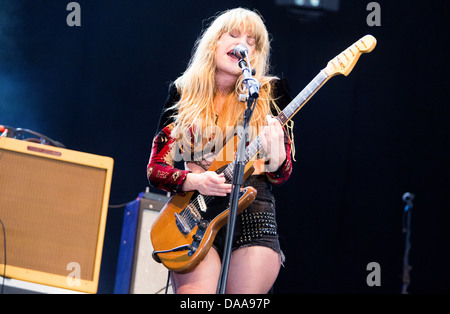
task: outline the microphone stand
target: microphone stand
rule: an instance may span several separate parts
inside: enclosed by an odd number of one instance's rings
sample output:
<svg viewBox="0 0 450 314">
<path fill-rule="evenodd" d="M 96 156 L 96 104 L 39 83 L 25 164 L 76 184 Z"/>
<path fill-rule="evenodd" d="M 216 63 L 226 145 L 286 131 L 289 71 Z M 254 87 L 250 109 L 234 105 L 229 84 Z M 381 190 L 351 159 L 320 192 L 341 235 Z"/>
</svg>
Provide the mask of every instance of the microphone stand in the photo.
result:
<svg viewBox="0 0 450 314">
<path fill-rule="evenodd" d="M 248 138 L 248 128 L 259 94 L 260 84 L 256 79 L 252 77 L 252 69 L 242 57 L 237 64 L 242 68 L 244 89 L 248 89 L 248 96 L 242 94 L 238 97 L 240 101 L 247 101 L 247 108 L 244 113 L 244 119 L 243 134 L 240 140 L 237 148 L 236 157 L 234 161 L 235 164 L 233 172 L 232 189 L 230 196 L 230 202 L 231 204 L 228 217 L 227 226 L 226 239 L 220 275 L 216 292 L 219 294 L 225 294 L 230 262 L 233 238 L 241 186 L 243 185 L 244 171 L 246 163 L 245 160 L 245 151 Z M 248 61 L 249 59 L 247 53 L 245 53 Z"/>
<path fill-rule="evenodd" d="M 408 294 L 407 289 L 410 283 L 410 277 L 409 272 L 412 268 L 409 262 L 409 253 L 411 246 L 410 238 L 411 226 L 411 210 L 413 207 L 412 201 L 415 195 L 410 193 L 405 193 L 402 198 L 406 204 L 404 210 L 404 215 L 406 215 L 406 226 L 403 227 L 403 233 L 406 233 L 405 240 L 405 250 L 403 260 L 403 266 L 402 287 L 401 294 Z"/>
</svg>

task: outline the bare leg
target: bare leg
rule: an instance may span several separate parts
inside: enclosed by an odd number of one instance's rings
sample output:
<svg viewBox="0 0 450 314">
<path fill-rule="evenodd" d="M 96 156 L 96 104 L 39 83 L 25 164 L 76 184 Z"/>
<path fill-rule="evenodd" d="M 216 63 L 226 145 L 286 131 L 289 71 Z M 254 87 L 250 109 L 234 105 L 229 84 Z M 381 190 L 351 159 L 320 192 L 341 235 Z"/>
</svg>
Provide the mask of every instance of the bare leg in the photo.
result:
<svg viewBox="0 0 450 314">
<path fill-rule="evenodd" d="M 234 294 L 267 294 L 274 283 L 278 275 L 281 266 L 281 262 L 279 254 L 270 248 L 259 246 L 255 246 L 251 247 L 246 247 L 235 250 L 232 254 L 227 284 L 227 293 Z"/>
<path fill-rule="evenodd" d="M 211 248 L 204 260 L 192 271 L 184 274 L 172 272 L 171 275 L 175 293 L 180 294 L 212 294 L 216 293 L 218 281 L 220 275 L 221 263 L 220 258 L 217 252 L 214 248 Z"/>
</svg>

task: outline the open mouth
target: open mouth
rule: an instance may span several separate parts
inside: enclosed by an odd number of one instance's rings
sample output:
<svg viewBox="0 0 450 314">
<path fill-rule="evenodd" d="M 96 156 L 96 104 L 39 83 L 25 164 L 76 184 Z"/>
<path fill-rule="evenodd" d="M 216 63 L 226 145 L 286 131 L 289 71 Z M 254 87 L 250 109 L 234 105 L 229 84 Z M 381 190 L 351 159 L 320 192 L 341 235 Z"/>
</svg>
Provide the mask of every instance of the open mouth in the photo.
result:
<svg viewBox="0 0 450 314">
<path fill-rule="evenodd" d="M 241 60 L 235 55 L 234 56 L 233 50 L 230 51 L 226 54 L 231 58 L 237 61 Z"/>
</svg>

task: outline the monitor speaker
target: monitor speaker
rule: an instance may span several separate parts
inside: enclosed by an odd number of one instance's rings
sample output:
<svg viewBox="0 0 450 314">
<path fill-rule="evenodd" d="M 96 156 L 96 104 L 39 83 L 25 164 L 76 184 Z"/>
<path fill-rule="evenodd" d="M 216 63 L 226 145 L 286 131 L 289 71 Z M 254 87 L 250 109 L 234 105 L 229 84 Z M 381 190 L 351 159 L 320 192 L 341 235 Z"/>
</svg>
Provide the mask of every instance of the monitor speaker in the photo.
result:
<svg viewBox="0 0 450 314">
<path fill-rule="evenodd" d="M 5 232 L 0 231 L 0 275 L 8 278 L 82 292 L 93 293 L 97 292 L 113 165 L 113 159 L 111 158 L 4 137 L 0 137 L 0 218 L 5 228 Z"/>
<path fill-rule="evenodd" d="M 165 194 L 148 193 L 140 193 L 136 200 L 128 204 L 124 211 L 124 215 L 122 232 L 116 276 L 114 293 L 119 294 L 161 294 L 165 292 L 167 286 L 168 270 L 161 264 L 156 262 L 152 257 L 153 249 L 150 238 L 150 229 L 156 217 L 169 199 Z M 168 293 L 171 293 L 171 289 L 168 289 Z"/>
</svg>

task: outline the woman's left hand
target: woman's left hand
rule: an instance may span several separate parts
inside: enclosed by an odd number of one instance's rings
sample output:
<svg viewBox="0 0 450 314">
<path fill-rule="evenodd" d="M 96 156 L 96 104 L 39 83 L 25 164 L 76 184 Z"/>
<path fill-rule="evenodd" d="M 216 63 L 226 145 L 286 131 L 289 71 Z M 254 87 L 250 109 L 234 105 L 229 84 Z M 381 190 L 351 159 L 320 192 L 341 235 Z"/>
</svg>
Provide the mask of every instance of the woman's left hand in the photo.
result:
<svg viewBox="0 0 450 314">
<path fill-rule="evenodd" d="M 267 116 L 268 124 L 261 136 L 261 141 L 263 149 L 267 154 L 269 158 L 269 164 L 265 166 L 268 172 L 275 172 L 281 165 L 285 161 L 286 157 L 286 152 L 284 142 L 284 132 L 281 125 L 279 121 L 274 118 L 270 116 Z"/>
</svg>

